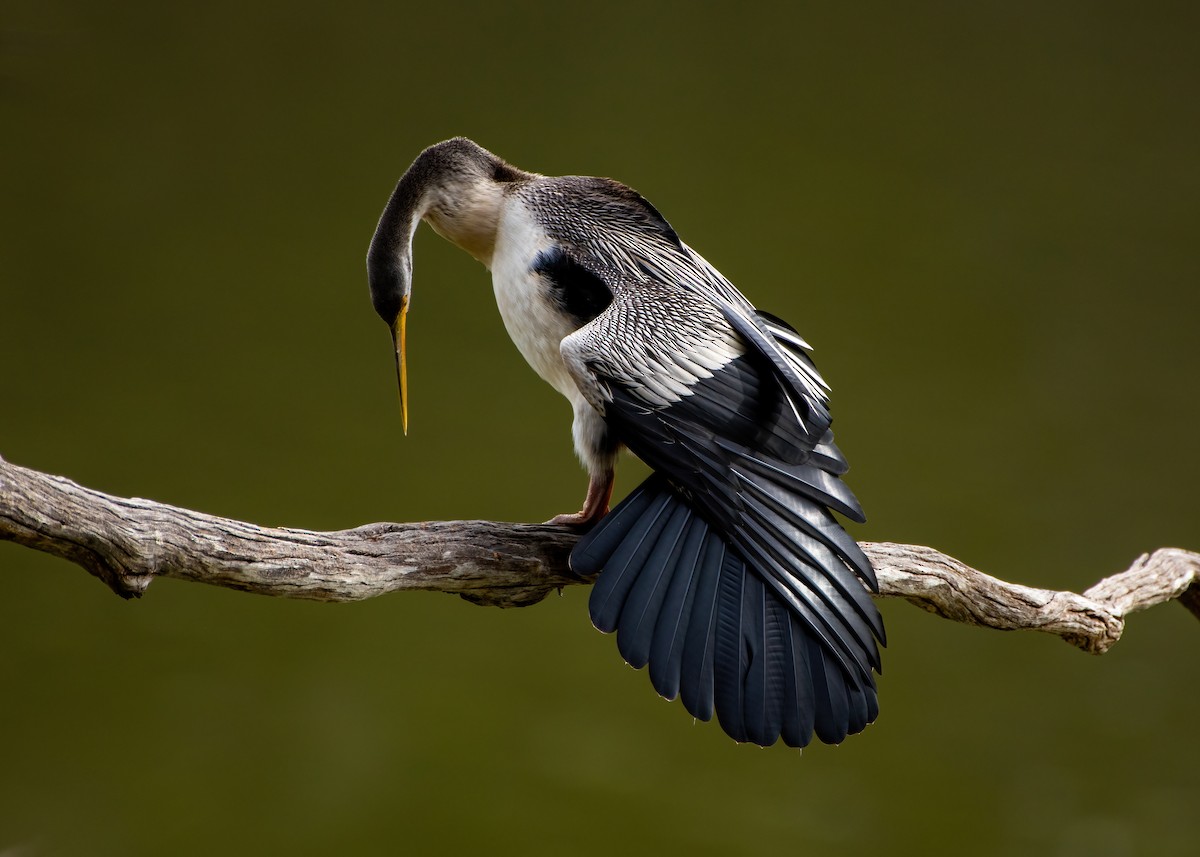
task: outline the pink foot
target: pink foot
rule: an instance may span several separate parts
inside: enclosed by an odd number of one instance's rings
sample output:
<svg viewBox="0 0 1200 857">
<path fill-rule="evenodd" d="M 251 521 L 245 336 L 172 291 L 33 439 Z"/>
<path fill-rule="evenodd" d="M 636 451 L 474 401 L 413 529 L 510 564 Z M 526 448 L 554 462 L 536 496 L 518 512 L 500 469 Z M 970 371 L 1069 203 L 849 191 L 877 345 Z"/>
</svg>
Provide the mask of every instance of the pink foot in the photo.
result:
<svg viewBox="0 0 1200 857">
<path fill-rule="evenodd" d="M 545 523 L 551 525 L 582 526 L 591 524 L 597 521 L 609 511 L 607 505 L 594 514 L 589 514 L 585 509 L 575 513 L 559 514 Z"/>
<path fill-rule="evenodd" d="M 546 523 L 552 525 L 577 526 L 590 526 L 607 514 L 614 484 L 614 473 L 610 470 L 598 477 L 593 475 L 590 480 L 587 494 L 583 507 L 579 512 L 557 515 Z"/>
</svg>

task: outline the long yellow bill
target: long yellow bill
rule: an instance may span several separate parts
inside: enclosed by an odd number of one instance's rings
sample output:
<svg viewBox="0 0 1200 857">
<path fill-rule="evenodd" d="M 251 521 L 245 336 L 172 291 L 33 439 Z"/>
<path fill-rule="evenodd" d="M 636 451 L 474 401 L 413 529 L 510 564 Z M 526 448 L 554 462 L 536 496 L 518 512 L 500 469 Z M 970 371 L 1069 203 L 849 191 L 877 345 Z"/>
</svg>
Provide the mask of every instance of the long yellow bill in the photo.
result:
<svg viewBox="0 0 1200 857">
<path fill-rule="evenodd" d="M 408 309 L 408 300 L 406 296 L 402 301 L 400 311 L 393 325 L 392 333 L 396 352 L 396 365 L 402 415 L 402 423 L 404 434 L 407 435 L 408 415 L 406 342 L 406 317 Z"/>
</svg>

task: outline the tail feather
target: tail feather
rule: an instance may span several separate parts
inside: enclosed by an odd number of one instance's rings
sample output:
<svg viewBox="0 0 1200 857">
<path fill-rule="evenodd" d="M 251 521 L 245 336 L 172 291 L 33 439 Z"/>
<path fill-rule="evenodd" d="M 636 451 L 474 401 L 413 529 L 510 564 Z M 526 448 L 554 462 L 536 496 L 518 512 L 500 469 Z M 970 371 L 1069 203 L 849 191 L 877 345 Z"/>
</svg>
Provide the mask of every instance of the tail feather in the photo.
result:
<svg viewBox="0 0 1200 857">
<path fill-rule="evenodd" d="M 719 584 L 727 546 L 715 533 L 708 531 L 697 562 L 695 594 L 682 652 L 680 686 L 680 697 L 687 711 L 699 720 L 708 721 L 713 717 L 714 697 L 714 663 L 715 633 Z"/>
<path fill-rule="evenodd" d="M 745 498 L 746 505 L 757 513 L 756 518 L 763 522 L 760 528 L 764 536 L 778 545 L 783 556 L 796 555 L 810 567 L 803 579 L 812 587 L 827 594 L 827 600 L 831 607 L 839 608 L 846 600 L 854 609 L 857 619 L 866 625 L 876 637 L 883 638 L 883 624 L 867 590 L 860 582 L 840 576 L 830 577 L 821 573 L 818 569 L 829 568 L 844 558 L 840 552 L 832 550 L 824 539 L 811 536 L 805 527 L 798 527 L 784 516 L 776 515 L 771 505 L 760 501 L 751 491 Z M 867 642 L 873 649 L 874 643 L 868 638 Z"/>
<path fill-rule="evenodd" d="M 637 487 L 606 517 L 602 528 L 593 528 L 576 546 L 571 555 L 570 562 L 573 569 L 580 574 L 596 574 L 601 570 L 628 534 L 630 528 L 640 520 L 652 501 L 659 495 L 652 483 L 659 480 L 652 478 Z"/>
<path fill-rule="evenodd" d="M 816 565 L 778 533 L 752 522 L 738 533 L 743 536 L 739 541 L 753 557 L 762 561 L 771 580 L 777 581 L 785 598 L 790 601 L 789 595 L 795 595 L 804 603 L 802 614 L 814 613 L 818 618 L 814 627 L 824 632 L 839 644 L 839 649 L 853 656 L 855 664 L 868 671 L 878 665 L 879 657 L 869 621 L 852 609 L 848 609 L 842 588 L 819 572 Z"/>
<path fill-rule="evenodd" d="M 747 576 L 739 567 L 742 561 L 734 554 L 727 553 L 721 572 L 719 587 L 717 620 L 715 632 L 714 695 L 716 713 L 721 726 L 736 742 L 747 741 L 744 713 L 744 681 L 748 666 L 748 655 L 743 637 L 747 631 L 742 606 Z"/>
<path fill-rule="evenodd" d="M 849 707 L 848 731 L 852 733 L 859 731 L 868 723 L 868 711 L 867 696 L 862 687 L 855 683 L 847 683 L 847 691 Z"/>
<path fill-rule="evenodd" d="M 783 665 L 785 660 L 777 655 L 784 649 L 783 631 L 774 612 L 770 609 L 771 597 L 765 584 L 755 575 L 749 574 L 744 576 L 745 590 L 743 604 L 745 639 L 749 660 L 745 683 L 744 702 L 745 712 L 744 723 L 748 740 L 761 746 L 769 746 L 779 739 L 783 724 L 782 708 L 784 693 Z"/>
<path fill-rule="evenodd" d="M 794 568 L 804 562 L 788 553 L 759 526 L 751 522 L 737 532 L 739 545 L 759 570 L 766 575 L 778 593 L 808 625 L 814 636 L 832 651 L 846 670 L 869 675 L 870 670 L 879 657 L 868 628 L 855 614 L 838 610 L 835 599 L 829 594 L 830 584 L 817 574 L 797 575 Z"/>
<path fill-rule="evenodd" d="M 726 538 L 694 510 L 693 501 L 660 476 L 650 477 L 579 542 L 570 561 L 581 574 L 601 570 L 589 604 L 593 622 L 602 631 L 617 631 L 619 648 L 628 662 L 639 668 L 648 664 L 653 687 L 668 700 L 678 696 L 691 714 L 704 721 L 715 716 L 733 739 L 767 746 L 781 739 L 794 748 L 807 745 L 815 731 L 820 740 L 835 744 L 873 720 L 878 708 L 870 667 L 878 662 L 870 623 L 855 611 L 836 610 L 828 599 L 847 594 L 821 591 L 831 584 L 818 572 L 796 575 L 797 555 L 817 554 L 815 562 L 842 562 L 851 550 L 834 537 L 824 538 L 792 523 L 786 516 L 754 514 L 747 519 L 761 521 L 784 520 L 788 527 L 738 527 Z M 795 545 L 779 541 L 794 529 Z M 841 650 L 856 653 L 843 662 Z M 769 488 L 756 503 L 773 495 Z M 810 517 L 806 508 L 795 514 Z"/>
<path fill-rule="evenodd" d="M 865 725 L 871 724 L 878 718 L 880 711 L 878 696 L 874 683 L 872 682 L 862 687 L 866 703 Z"/>
<path fill-rule="evenodd" d="M 666 699 L 673 700 L 679 695 L 684 645 L 697 587 L 694 583 L 701 564 L 705 540 L 708 532 L 707 524 L 701 518 L 693 517 L 689 523 L 689 529 L 668 586 L 655 629 L 650 652 L 650 677 L 655 690 Z"/>
<path fill-rule="evenodd" d="M 625 536 L 604 564 L 603 568 L 612 569 L 613 573 L 602 575 L 602 580 L 597 580 L 591 597 L 593 622 L 600 631 L 607 633 L 615 631 L 627 597 L 656 542 L 659 530 L 666 519 L 670 504 L 670 494 L 659 492 L 641 515 L 635 517 L 629 510 L 613 524 L 619 527 L 628 527 Z M 582 573 L 584 567 L 577 567 Z"/>
<path fill-rule="evenodd" d="M 816 703 L 814 686 L 807 656 L 807 649 L 813 644 L 805 630 L 779 601 L 775 601 L 773 609 L 776 614 L 782 614 L 780 621 L 787 629 L 786 644 L 781 651 L 781 661 L 783 665 L 785 698 L 782 737 L 787 746 L 799 748 L 807 746 L 813 735 Z"/>
<path fill-rule="evenodd" d="M 828 574 L 821 570 L 841 567 L 843 561 L 872 586 L 877 585 L 869 562 L 855 542 L 842 530 L 826 507 L 830 506 L 862 518 L 857 501 L 842 481 L 812 465 L 787 465 L 760 458 L 736 443 L 719 441 L 722 447 L 736 456 L 735 483 L 741 490 L 736 500 L 714 498 L 729 490 L 728 467 L 710 454 L 697 435 L 687 430 L 679 430 L 690 442 L 693 465 L 705 493 L 697 495 L 704 508 L 739 508 L 754 512 L 723 523 L 726 532 L 741 534 L 736 546 L 756 563 L 756 567 L 805 618 L 827 645 L 837 650 L 839 641 L 856 651 L 854 659 L 862 670 L 880 669 L 881 661 L 872 635 L 884 640 L 883 623 L 865 588 L 845 574 Z"/>
<path fill-rule="evenodd" d="M 660 610 L 683 548 L 683 542 L 693 516 L 684 504 L 674 504 L 655 536 L 656 541 L 645 561 L 645 566 L 630 589 L 617 629 L 618 649 L 629 664 L 640 669 L 648 663 L 653 634 L 659 619 Z"/>
<path fill-rule="evenodd" d="M 840 744 L 850 730 L 850 711 L 846 685 L 836 664 L 832 662 L 824 647 L 809 647 L 807 652 L 816 700 L 814 729 L 819 739 L 826 744 Z"/>
</svg>

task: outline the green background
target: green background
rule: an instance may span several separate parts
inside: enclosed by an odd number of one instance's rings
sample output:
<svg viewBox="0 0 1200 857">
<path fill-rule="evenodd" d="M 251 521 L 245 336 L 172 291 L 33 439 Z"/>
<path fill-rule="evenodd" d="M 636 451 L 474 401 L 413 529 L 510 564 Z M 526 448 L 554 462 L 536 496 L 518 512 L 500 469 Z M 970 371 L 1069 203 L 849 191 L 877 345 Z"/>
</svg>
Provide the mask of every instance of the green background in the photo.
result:
<svg viewBox="0 0 1200 857">
<path fill-rule="evenodd" d="M 464 133 L 528 170 L 615 176 L 644 192 L 686 239 L 763 307 L 790 319 L 810 341 L 834 392 L 835 428 L 870 520 L 855 536 L 933 545 L 1003 578 L 1078 591 L 1159 545 L 1197 549 L 1200 161 L 1197 4 L 980 3 L 775 5 L 476 3 L 290 5 L 35 2 L 0 4 L 0 455 L 95 487 L 272 525 L 335 529 L 377 520 L 477 518 L 536 521 L 579 507 L 586 481 L 572 457 L 568 407 L 523 364 L 499 323 L 486 271 L 424 228 L 418 236 L 410 331 L 412 431 L 402 438 L 387 331 L 367 301 L 364 252 L 392 184 L 424 145 Z M 890 632 L 879 722 L 839 748 L 743 748 L 656 695 L 588 623 L 583 586 L 524 610 L 481 609 L 439 594 L 403 594 L 349 606 L 291 602 L 160 580 L 140 602 L 123 603 L 73 565 L 0 543 L 0 855 L 529 853 L 1194 855 L 1200 696 L 1197 623 L 1175 604 L 1136 616 L 1111 654 L 1093 659 L 1048 636 L 969 630 L 894 601 L 882 604 Z M 645 472 L 626 460 L 618 492 Z"/>
</svg>

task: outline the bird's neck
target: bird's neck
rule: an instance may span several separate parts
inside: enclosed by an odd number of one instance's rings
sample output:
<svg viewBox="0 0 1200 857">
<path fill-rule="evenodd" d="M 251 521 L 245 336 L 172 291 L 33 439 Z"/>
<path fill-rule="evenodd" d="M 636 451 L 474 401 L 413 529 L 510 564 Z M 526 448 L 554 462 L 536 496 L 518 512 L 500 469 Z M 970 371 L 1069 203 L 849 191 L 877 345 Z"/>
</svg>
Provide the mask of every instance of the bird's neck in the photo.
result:
<svg viewBox="0 0 1200 857">
<path fill-rule="evenodd" d="M 488 181 L 477 181 L 457 187 L 453 196 L 436 194 L 423 216 L 436 232 L 490 267 L 495 246 L 497 231 L 505 196 L 502 185 Z"/>
</svg>

